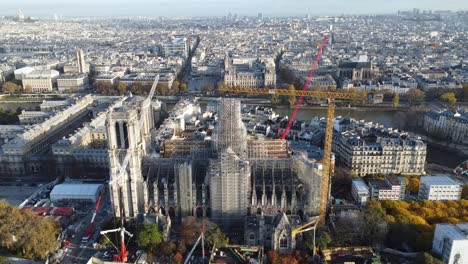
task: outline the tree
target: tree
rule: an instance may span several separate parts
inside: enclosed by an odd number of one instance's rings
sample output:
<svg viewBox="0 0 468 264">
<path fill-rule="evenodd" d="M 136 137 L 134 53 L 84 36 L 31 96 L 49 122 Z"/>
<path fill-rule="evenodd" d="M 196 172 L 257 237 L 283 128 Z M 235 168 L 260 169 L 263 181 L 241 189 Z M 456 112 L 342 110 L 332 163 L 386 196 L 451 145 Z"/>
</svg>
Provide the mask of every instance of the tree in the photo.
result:
<svg viewBox="0 0 468 264">
<path fill-rule="evenodd" d="M 19 121 L 18 115 L 22 113 L 20 112 L 16 112 L 16 113 L 10 110 L 8 110 L 6 111 L 0 108 L 0 124 L 5 125 L 18 123 Z"/>
<path fill-rule="evenodd" d="M 181 84 L 180 88 L 181 92 L 185 93 L 187 90 L 187 82 L 186 84 L 185 82 Z"/>
<path fill-rule="evenodd" d="M 183 257 L 182 253 L 178 252 L 175 252 L 177 253 L 173 256 L 172 261 L 172 263 L 179 264 L 183 263 Z"/>
<path fill-rule="evenodd" d="M 416 101 L 423 101 L 425 97 L 425 93 L 422 90 L 415 88 L 411 89 L 406 93 L 406 95 L 410 103 L 411 104 Z"/>
<path fill-rule="evenodd" d="M 26 87 L 24 89 L 25 92 L 28 93 L 32 93 L 32 86 L 30 85 L 26 85 Z"/>
<path fill-rule="evenodd" d="M 294 106 L 296 103 L 296 96 L 289 96 L 289 100 L 288 101 L 290 106 Z M 295 91 L 295 89 L 294 85 L 289 85 L 288 90 L 291 91 Z"/>
<path fill-rule="evenodd" d="M 206 221 L 205 222 L 205 234 L 206 240 L 209 245 L 215 245 L 219 247 L 225 246 L 229 243 L 229 239 L 221 230 L 216 224 Z"/>
<path fill-rule="evenodd" d="M 271 105 L 275 106 L 276 105 L 278 104 L 278 96 L 279 95 L 275 94 L 273 96 L 272 94 L 271 101 Z"/>
<path fill-rule="evenodd" d="M 399 94 L 395 94 L 395 95 L 392 102 L 393 107 L 396 108 L 399 106 Z"/>
<path fill-rule="evenodd" d="M 462 199 L 468 200 L 468 184 L 466 184 L 463 186 L 461 198 Z"/>
<path fill-rule="evenodd" d="M 280 257 L 277 251 L 273 250 L 269 250 L 267 254 L 268 258 L 268 263 L 277 263 L 277 261 L 278 261 Z"/>
<path fill-rule="evenodd" d="M 449 93 L 445 93 L 440 96 L 440 100 L 447 103 L 451 105 L 455 104 L 457 100 L 455 94 L 451 92 L 447 92 Z"/>
<path fill-rule="evenodd" d="M 5 202 L 0 202 L 0 251 L 7 251 L 13 254 L 20 253 L 20 256 L 30 259 L 36 259 L 45 260 L 47 256 L 58 248 L 57 237 L 60 232 L 60 228 L 57 222 L 38 216 L 30 210 L 20 210 L 18 207 L 9 205 Z"/>
<path fill-rule="evenodd" d="M 468 102 L 468 83 L 464 83 L 466 84 L 463 84 L 463 96 L 464 102 Z"/>
<path fill-rule="evenodd" d="M 439 260 L 439 259 L 434 258 L 430 253 L 424 252 L 425 253 L 421 253 L 416 257 L 415 262 L 417 264 L 443 264 L 444 262 Z"/>
<path fill-rule="evenodd" d="M 415 177 L 411 177 L 408 182 L 408 188 L 411 194 L 417 194 L 419 190 L 420 181 L 419 179 Z"/>
<path fill-rule="evenodd" d="M 117 87 L 118 94 L 121 96 L 125 94 L 127 90 L 127 85 L 125 83 L 121 82 L 120 81 Z"/>
<path fill-rule="evenodd" d="M 2 85 L 2 91 L 5 93 L 11 93 L 9 94 L 15 93 L 21 90 L 21 86 L 18 85 L 12 82 L 7 82 Z"/>
<path fill-rule="evenodd" d="M 215 88 L 213 83 L 210 84 L 205 87 L 205 90 L 207 94 L 212 94 L 214 90 L 214 88 Z"/>
<path fill-rule="evenodd" d="M 135 94 L 141 94 L 142 92 L 142 86 L 139 82 L 135 82 L 135 84 L 134 82 L 131 88 L 131 92 Z"/>
<path fill-rule="evenodd" d="M 149 250 L 159 245 L 163 240 L 163 236 L 161 232 L 160 232 L 157 224 L 147 224 L 142 227 L 141 231 L 139 231 L 137 241 L 138 246 L 142 247 L 148 250 Z"/>
<path fill-rule="evenodd" d="M 322 232 L 317 242 L 317 246 L 321 249 L 327 249 L 328 245 L 332 242 L 330 235 L 326 232 Z"/>
<path fill-rule="evenodd" d="M 175 80 L 172 84 L 172 86 L 171 87 L 173 92 L 175 93 L 179 93 L 180 82 L 177 80 Z"/>
</svg>

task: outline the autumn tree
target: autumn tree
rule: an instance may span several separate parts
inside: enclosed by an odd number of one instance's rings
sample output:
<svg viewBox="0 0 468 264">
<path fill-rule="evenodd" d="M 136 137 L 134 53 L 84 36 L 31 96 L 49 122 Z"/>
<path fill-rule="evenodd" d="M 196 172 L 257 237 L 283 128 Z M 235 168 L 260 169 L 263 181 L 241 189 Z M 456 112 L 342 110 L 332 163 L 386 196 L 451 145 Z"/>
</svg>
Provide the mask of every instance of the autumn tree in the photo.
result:
<svg viewBox="0 0 468 264">
<path fill-rule="evenodd" d="M 212 94 L 214 90 L 215 86 L 214 88 L 214 84 L 210 83 L 212 84 L 208 84 L 205 88 L 205 90 L 207 94 Z"/>
<path fill-rule="evenodd" d="M 180 86 L 180 90 L 183 94 L 184 93 L 187 91 L 187 82 L 186 84 L 185 82 L 181 84 Z"/>
<path fill-rule="evenodd" d="M 142 87 L 141 83 L 137 82 L 136 82 L 132 84 L 131 88 L 131 92 L 135 94 L 142 94 Z"/>
<path fill-rule="evenodd" d="M 407 98 L 411 105 L 414 102 L 419 101 L 423 101 L 425 98 L 425 94 L 422 90 L 415 88 L 411 89 L 406 93 Z"/>
<path fill-rule="evenodd" d="M 101 81 L 96 81 L 94 84 L 94 86 L 96 90 L 99 94 L 108 95 L 113 95 L 115 94 L 115 90 L 113 85 L 109 82 Z"/>
<path fill-rule="evenodd" d="M 408 182 L 408 190 L 409 190 L 411 194 L 417 194 L 419 190 L 420 181 L 419 179 L 415 177 L 411 177 Z"/>
<path fill-rule="evenodd" d="M 0 202 L 0 251 L 6 251 L 14 254 L 20 252 L 21 256 L 30 259 L 36 259 L 45 260 L 47 256 L 58 248 L 57 237 L 60 232 L 59 224 L 55 221 L 38 216 L 30 210 L 20 210 L 18 207 L 9 205 L 5 202 Z"/>
<path fill-rule="evenodd" d="M 440 96 L 440 100 L 449 104 L 452 105 L 456 103 L 457 99 L 454 93 L 452 92 L 447 92 L 449 93 L 445 93 Z"/>
<path fill-rule="evenodd" d="M 178 264 L 182 264 L 183 262 L 183 257 L 182 253 L 178 252 L 176 252 L 172 258 L 172 263 Z"/>
<path fill-rule="evenodd" d="M 18 85 L 12 82 L 7 82 L 2 85 L 2 89 L 3 93 L 7 93 L 12 94 L 17 92 L 21 90 L 21 86 Z"/>
<path fill-rule="evenodd" d="M 117 87 L 117 91 L 120 96 L 124 95 L 126 93 L 127 89 L 127 85 L 125 83 L 121 82 L 120 81 Z"/>
<path fill-rule="evenodd" d="M 24 92 L 28 93 L 32 93 L 32 86 L 30 85 L 26 85 L 24 89 Z"/>
<path fill-rule="evenodd" d="M 268 251 L 267 255 L 268 259 L 268 263 L 277 263 L 278 259 L 279 261 L 280 256 L 278 252 L 274 250 L 269 250 L 271 251 Z"/>
<path fill-rule="evenodd" d="M 468 184 L 465 184 L 463 187 L 462 192 L 461 199 L 468 200 Z"/>
<path fill-rule="evenodd" d="M 296 103 L 296 96 L 292 95 L 290 95 L 288 101 L 290 106 L 294 106 Z M 294 85 L 289 85 L 288 88 L 289 91 L 295 91 L 295 89 Z"/>
<path fill-rule="evenodd" d="M 399 101 L 400 97 L 399 99 L 399 94 L 395 94 L 394 98 L 393 96 L 392 106 L 395 108 L 397 108 L 399 105 Z"/>
<path fill-rule="evenodd" d="M 443 264 L 444 262 L 438 259 L 433 257 L 430 253 L 424 252 L 425 253 L 421 253 L 416 257 L 415 262 L 417 264 Z"/>
<path fill-rule="evenodd" d="M 173 92 L 175 93 L 179 93 L 180 82 L 177 80 L 175 80 L 172 84 L 172 86 L 171 87 Z"/>
</svg>

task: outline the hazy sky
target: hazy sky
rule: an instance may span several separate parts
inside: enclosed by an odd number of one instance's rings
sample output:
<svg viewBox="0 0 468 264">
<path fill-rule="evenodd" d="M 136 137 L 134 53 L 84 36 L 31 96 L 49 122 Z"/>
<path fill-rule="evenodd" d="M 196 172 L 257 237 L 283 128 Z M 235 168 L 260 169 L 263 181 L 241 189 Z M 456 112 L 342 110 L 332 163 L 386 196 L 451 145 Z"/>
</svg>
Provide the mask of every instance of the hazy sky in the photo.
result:
<svg viewBox="0 0 468 264">
<path fill-rule="evenodd" d="M 242 15 L 255 15 L 260 11 L 266 16 L 284 16 L 297 15 L 302 16 L 306 14 L 317 15 L 359 14 L 382 13 L 393 13 L 399 10 L 408 10 L 413 8 L 430 9 L 468 10 L 468 0 L 323 0 L 319 1 L 315 0 L 130 0 L 38 0 L 0 0 L 0 15 L 13 15 L 20 9 L 28 16 L 48 16 L 52 17 L 54 13 L 61 14 L 65 16 L 170 16 L 178 15 L 183 16 L 207 16 L 212 15 L 221 16 L 226 15 L 230 12 Z"/>
</svg>

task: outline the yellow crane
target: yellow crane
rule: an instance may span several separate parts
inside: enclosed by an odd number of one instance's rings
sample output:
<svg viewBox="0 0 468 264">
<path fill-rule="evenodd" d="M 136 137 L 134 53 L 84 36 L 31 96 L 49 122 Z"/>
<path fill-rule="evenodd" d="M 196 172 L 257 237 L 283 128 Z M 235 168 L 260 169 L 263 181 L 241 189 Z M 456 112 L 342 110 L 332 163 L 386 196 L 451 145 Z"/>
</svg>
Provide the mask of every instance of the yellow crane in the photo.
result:
<svg viewBox="0 0 468 264">
<path fill-rule="evenodd" d="M 222 94 L 227 93 L 244 94 L 255 95 L 267 95 L 290 96 L 300 96 L 323 99 L 328 99 L 328 107 L 326 121 L 326 127 L 324 145 L 324 154 L 322 162 L 321 192 L 320 215 L 319 222 L 324 224 L 330 197 L 330 175 L 332 146 L 333 128 L 333 124 L 335 109 L 335 100 L 366 100 L 363 95 L 359 93 L 341 92 L 309 91 L 282 89 L 254 88 L 226 87 L 221 86 L 218 90 L 218 93 Z"/>
<path fill-rule="evenodd" d="M 313 256 L 317 255 L 316 254 L 315 239 L 316 229 L 318 224 L 320 220 L 321 219 L 317 218 L 307 223 L 292 230 L 292 237 L 294 237 L 299 234 L 309 231 L 313 230 Z"/>
</svg>

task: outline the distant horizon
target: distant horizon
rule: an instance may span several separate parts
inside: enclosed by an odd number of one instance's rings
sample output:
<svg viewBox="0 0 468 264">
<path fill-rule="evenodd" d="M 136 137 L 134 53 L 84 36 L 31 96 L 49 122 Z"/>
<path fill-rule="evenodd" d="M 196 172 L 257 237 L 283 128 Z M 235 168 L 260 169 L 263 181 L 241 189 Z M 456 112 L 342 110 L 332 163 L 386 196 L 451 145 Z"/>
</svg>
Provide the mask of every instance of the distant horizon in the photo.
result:
<svg viewBox="0 0 468 264">
<path fill-rule="evenodd" d="M 0 11 L 0 16 L 15 16 L 20 8 L 26 17 L 54 17 L 54 13 L 66 17 L 174 17 L 184 18 L 221 17 L 226 16 L 230 13 L 240 16 L 256 17 L 258 13 L 262 13 L 263 17 L 303 17 L 307 15 L 314 16 L 367 15 L 395 14 L 399 11 L 407 11 L 416 8 L 422 10 L 449 10 L 455 12 L 468 10 L 468 1 L 456 0 L 439 1 L 435 0 L 417 0 L 413 1 L 401 0 L 386 1 L 382 0 L 332 0 L 324 1 L 302 0 L 175 0 L 135 0 L 130 3 L 123 0 L 103 0 L 99 1 L 91 0 L 72 1 L 52 0 L 17 0 L 3 5 Z"/>
</svg>

